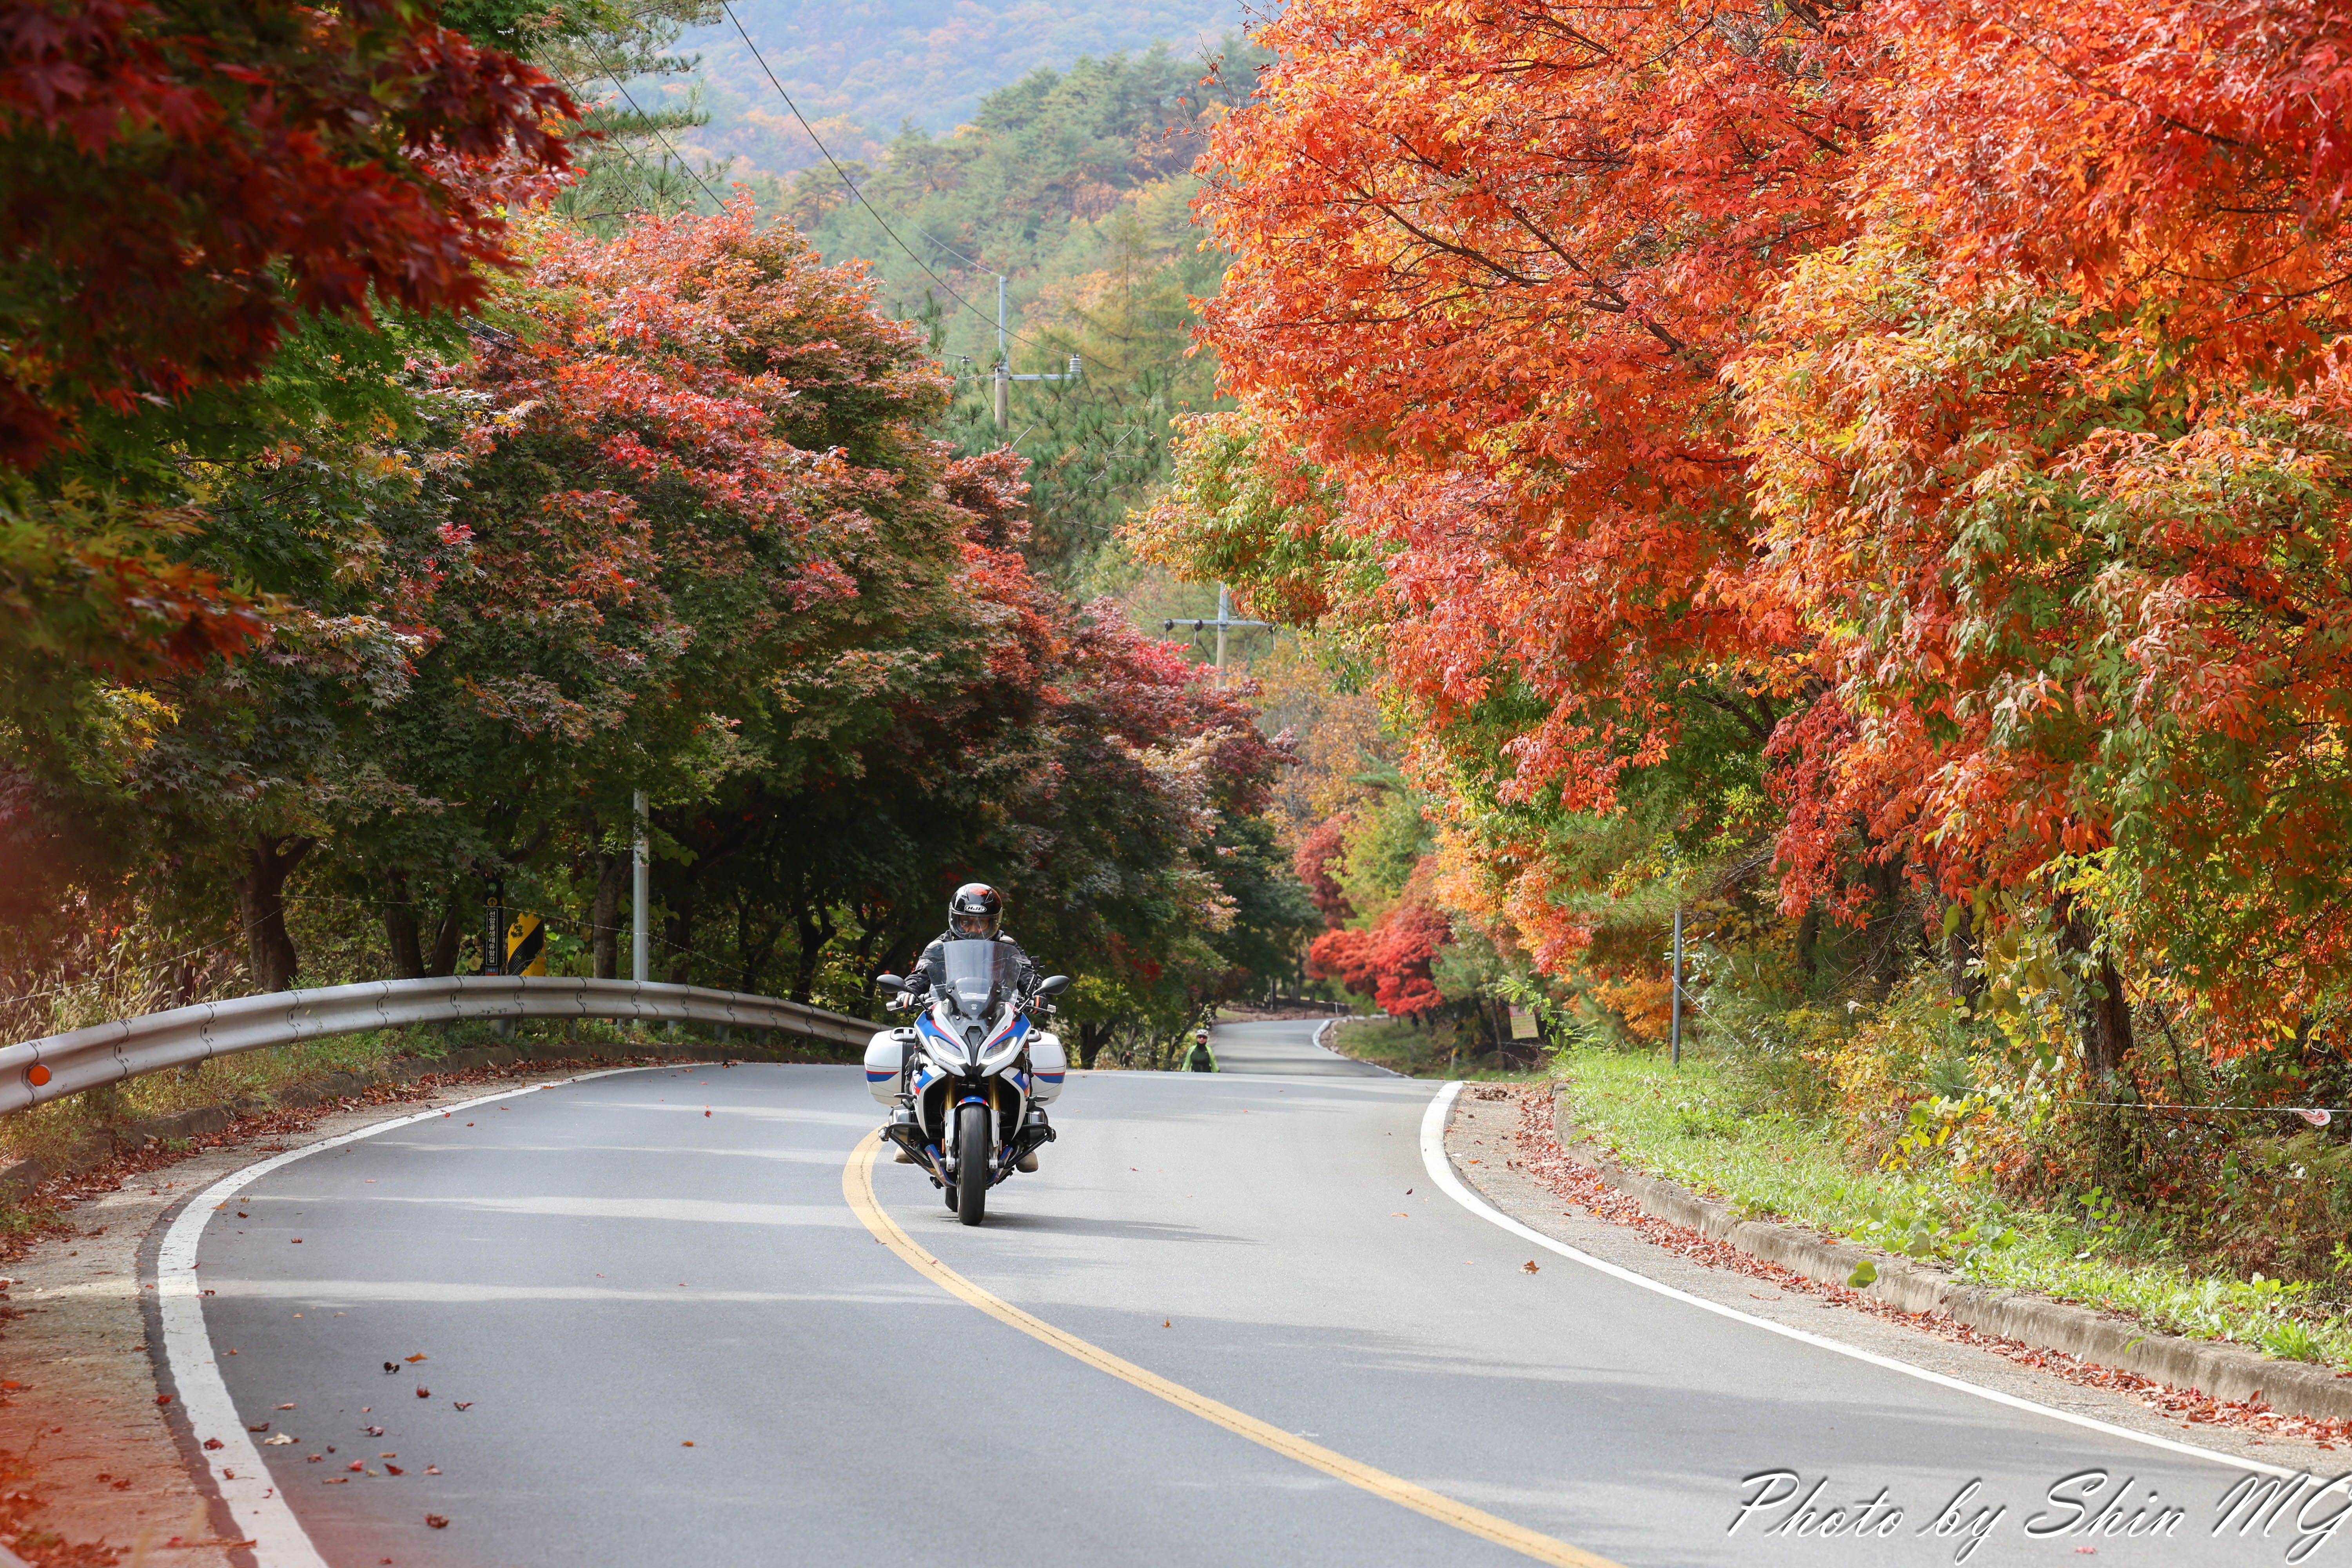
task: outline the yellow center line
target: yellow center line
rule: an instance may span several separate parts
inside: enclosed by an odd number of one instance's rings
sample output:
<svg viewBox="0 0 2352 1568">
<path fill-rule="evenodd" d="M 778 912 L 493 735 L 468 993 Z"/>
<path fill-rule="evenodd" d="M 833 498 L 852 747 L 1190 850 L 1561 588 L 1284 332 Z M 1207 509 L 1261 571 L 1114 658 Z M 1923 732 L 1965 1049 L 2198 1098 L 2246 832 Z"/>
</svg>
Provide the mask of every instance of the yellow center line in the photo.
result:
<svg viewBox="0 0 2352 1568">
<path fill-rule="evenodd" d="M 881 1207 L 874 1193 L 872 1173 L 881 1137 L 871 1132 L 854 1149 L 843 1173 L 845 1200 L 872 1234 L 925 1278 L 1007 1325 L 1176 1406 L 1294 1460 L 1448 1525 L 1558 1568 L 1620 1568 L 1609 1560 L 1524 1528 L 1328 1449 L 1155 1374 L 1039 1319 L 972 1283 L 915 1241 Z"/>
</svg>

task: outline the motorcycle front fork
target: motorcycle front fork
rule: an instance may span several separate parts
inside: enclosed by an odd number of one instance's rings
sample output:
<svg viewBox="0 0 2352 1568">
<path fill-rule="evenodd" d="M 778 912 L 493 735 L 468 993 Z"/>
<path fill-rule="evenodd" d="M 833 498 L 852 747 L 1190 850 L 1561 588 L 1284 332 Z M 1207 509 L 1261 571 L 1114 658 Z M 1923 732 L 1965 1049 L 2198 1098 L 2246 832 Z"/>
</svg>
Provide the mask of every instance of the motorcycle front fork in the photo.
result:
<svg viewBox="0 0 2352 1568">
<path fill-rule="evenodd" d="M 945 1184 L 949 1168 L 941 1150 L 929 1139 L 909 1098 L 902 1097 L 883 1133 L 932 1173 L 935 1184 Z M 1043 1107 L 1033 1103 L 1024 1110 L 1022 1124 L 1003 1152 L 995 1180 L 1001 1182 L 1010 1174 L 1021 1160 L 1058 1136 Z"/>
</svg>

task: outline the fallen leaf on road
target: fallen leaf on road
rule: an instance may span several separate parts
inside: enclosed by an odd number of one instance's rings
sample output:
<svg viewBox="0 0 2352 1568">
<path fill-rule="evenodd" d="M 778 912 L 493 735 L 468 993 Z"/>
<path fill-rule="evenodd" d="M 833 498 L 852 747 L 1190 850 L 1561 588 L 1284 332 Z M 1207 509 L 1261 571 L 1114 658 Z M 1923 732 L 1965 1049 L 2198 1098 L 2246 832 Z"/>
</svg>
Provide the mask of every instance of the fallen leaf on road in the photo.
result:
<svg viewBox="0 0 2352 1568">
<path fill-rule="evenodd" d="M 298 1245 L 302 1244 L 303 1238 L 291 1238 L 290 1244 Z"/>
<path fill-rule="evenodd" d="M 296 1405 L 292 1403 L 285 1403 L 275 1406 L 278 1410 L 292 1410 L 297 1408 Z"/>
<path fill-rule="evenodd" d="M 323 1456 L 318 1455 L 309 1456 L 306 1462 L 310 1463 L 319 1463 L 323 1462 Z"/>
<path fill-rule="evenodd" d="M 399 1476 L 405 1473 L 400 1467 L 387 1464 L 385 1468 L 388 1474 L 394 1476 Z"/>
<path fill-rule="evenodd" d="M 386 1459 L 390 1459 L 397 1458 L 396 1452 L 383 1452 L 379 1455 L 380 1458 Z"/>
<path fill-rule="evenodd" d="M 1540 1272 L 1538 1264 L 1531 1259 L 1521 1267 L 1523 1271 L 1532 1275 Z"/>
<path fill-rule="evenodd" d="M 425 1473 L 431 1475 L 439 1475 L 441 1472 L 437 1466 L 427 1466 Z"/>
<path fill-rule="evenodd" d="M 681 1447 L 690 1447 L 696 1446 L 694 1442 L 690 1440 L 686 1440 L 681 1443 Z"/>
<path fill-rule="evenodd" d="M 417 1352 L 402 1359 L 412 1364 L 422 1362 L 430 1358 L 424 1352 Z"/>
<path fill-rule="evenodd" d="M 1401 1211 L 1396 1211 L 1391 1217 L 1410 1217 L 1406 1212 Z"/>
<path fill-rule="evenodd" d="M 1413 1189 L 1408 1189 L 1405 1195 L 1412 1195 L 1413 1192 Z"/>
<path fill-rule="evenodd" d="M 362 1461 L 354 1460 L 349 1463 L 347 1469 L 351 1472 L 362 1472 L 365 1468 Z"/>
<path fill-rule="evenodd" d="M 460 1411 L 469 1409 L 472 1402 L 453 1402 L 454 1407 Z"/>
<path fill-rule="evenodd" d="M 710 1118 L 712 1114 L 709 1109 L 706 1109 L 703 1113 L 706 1118 Z"/>
<path fill-rule="evenodd" d="M 267 1432 L 272 1424 L 266 1422 L 259 1424 L 248 1424 L 247 1430 L 251 1432 Z"/>
<path fill-rule="evenodd" d="M 373 1436 L 382 1436 L 385 1431 L 382 1426 L 371 1426 L 364 1429 L 366 1435 Z"/>
<path fill-rule="evenodd" d="M 442 1529 L 446 1527 L 449 1521 L 446 1517 L 436 1514 L 426 1514 L 424 1521 L 430 1527 L 436 1529 Z"/>
<path fill-rule="evenodd" d="M 347 1484 L 349 1478 L 345 1475 L 324 1479 L 322 1484 Z"/>
<path fill-rule="evenodd" d="M 291 1434 L 280 1434 L 264 1439 L 264 1446 L 285 1446 L 294 1444 L 298 1439 Z"/>
<path fill-rule="evenodd" d="M 204 1440 L 203 1447 L 208 1450 L 219 1450 L 225 1447 L 223 1441 L 216 1437 L 209 1437 Z"/>
<path fill-rule="evenodd" d="M 398 1370 L 398 1363 L 388 1361 L 382 1364 L 386 1374 L 395 1373 Z"/>
<path fill-rule="evenodd" d="M 415 1390 L 416 1396 L 421 1399 L 430 1397 L 430 1390 L 420 1385 Z"/>
<path fill-rule="evenodd" d="M 173 1396 L 167 1394 L 155 1395 L 154 1403 L 159 1406 L 168 1405 L 172 1401 Z"/>
<path fill-rule="evenodd" d="M 1163 1328 L 1169 1328 L 1172 1327 L 1172 1320 L 1163 1320 Z"/>
</svg>

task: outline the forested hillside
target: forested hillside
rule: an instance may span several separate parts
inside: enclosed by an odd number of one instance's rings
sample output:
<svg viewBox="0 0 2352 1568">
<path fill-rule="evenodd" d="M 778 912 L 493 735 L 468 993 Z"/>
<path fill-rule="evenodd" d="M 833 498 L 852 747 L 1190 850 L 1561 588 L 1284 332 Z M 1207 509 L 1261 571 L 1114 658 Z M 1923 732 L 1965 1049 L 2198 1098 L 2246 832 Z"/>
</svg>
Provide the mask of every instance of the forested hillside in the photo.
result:
<svg viewBox="0 0 2352 1568">
<path fill-rule="evenodd" d="M 806 170 L 772 198 L 829 258 L 863 260 L 873 268 L 887 310 L 922 321 L 958 384 L 944 429 L 962 450 L 978 452 L 1009 440 L 1029 462 L 1037 531 L 1031 555 L 1073 587 L 1094 585 L 1097 555 L 1130 507 L 1149 500 L 1163 475 L 1171 418 L 1217 406 L 1214 356 L 1194 353 L 1192 300 L 1217 291 L 1225 258 L 1203 247 L 1189 206 L 1200 185 L 1192 169 L 1212 126 L 1247 99 L 1265 55 L 1229 39 L 1211 73 L 1160 47 L 1135 56 L 1080 60 L 1065 71 L 1040 69 L 985 97 L 968 126 L 945 138 L 910 128 L 883 148 L 874 166 L 849 169 L 856 195 L 827 168 Z M 996 359 L 997 274 L 1003 275 L 1011 363 L 1017 374 L 1060 373 L 1078 355 L 1079 381 L 1015 383 L 1007 430 L 995 430 L 989 373 Z"/>
<path fill-rule="evenodd" d="M 1118 0 L 1113 4 L 1081 4 L 1072 0 L 738 0 L 733 12 L 783 88 L 838 153 L 856 156 L 894 136 L 905 122 L 942 136 L 972 119 L 983 97 L 1041 68 L 1065 69 L 1079 58 L 1142 52 L 1159 42 L 1195 63 L 1242 22 L 1242 7 L 1232 0 Z M 723 158 L 742 157 L 755 169 L 784 173 L 818 161 L 808 136 L 792 119 L 733 24 L 718 16 L 683 35 L 680 49 L 698 57 L 709 127 L 698 142 Z"/>
</svg>

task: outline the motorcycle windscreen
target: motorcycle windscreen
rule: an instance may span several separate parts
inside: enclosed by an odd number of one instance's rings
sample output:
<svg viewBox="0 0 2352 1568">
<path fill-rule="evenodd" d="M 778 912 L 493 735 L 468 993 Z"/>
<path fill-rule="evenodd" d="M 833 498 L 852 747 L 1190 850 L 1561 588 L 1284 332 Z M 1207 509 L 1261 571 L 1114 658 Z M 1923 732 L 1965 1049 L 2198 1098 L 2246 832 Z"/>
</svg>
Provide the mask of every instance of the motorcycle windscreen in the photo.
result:
<svg viewBox="0 0 2352 1568">
<path fill-rule="evenodd" d="M 997 1005 L 1014 996 L 1019 978 L 1019 964 L 1010 945 L 989 941 L 952 941 L 942 944 L 942 979 L 944 987 L 955 999 L 959 1013 L 975 1019 L 990 1017 Z"/>
</svg>

